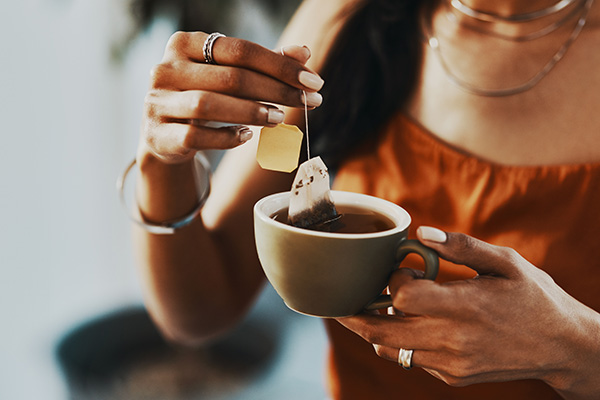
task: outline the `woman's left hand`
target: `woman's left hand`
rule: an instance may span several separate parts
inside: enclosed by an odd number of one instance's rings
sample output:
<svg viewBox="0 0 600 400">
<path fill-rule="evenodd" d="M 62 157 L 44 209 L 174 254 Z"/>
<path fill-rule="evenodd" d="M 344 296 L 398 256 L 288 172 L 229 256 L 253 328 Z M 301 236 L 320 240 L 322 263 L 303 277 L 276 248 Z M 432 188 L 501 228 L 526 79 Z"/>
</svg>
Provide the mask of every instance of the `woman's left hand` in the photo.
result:
<svg viewBox="0 0 600 400">
<path fill-rule="evenodd" d="M 396 315 L 364 314 L 337 320 L 375 346 L 375 350 L 380 357 L 398 363 L 399 348 L 414 350 L 411 365 L 423 368 L 431 374 L 452 386 L 463 386 L 476 383 L 528 379 L 541 379 L 565 396 L 576 398 L 598 395 L 598 375 L 600 371 L 600 315 L 571 297 L 556 284 L 549 275 L 528 262 L 513 249 L 492 245 L 460 233 L 446 233 L 431 227 L 420 227 L 417 234 L 422 243 L 436 250 L 443 259 L 467 266 L 479 273 L 474 279 L 441 283 L 420 279 L 420 272 L 404 268 L 393 273 L 389 286 Z"/>
</svg>

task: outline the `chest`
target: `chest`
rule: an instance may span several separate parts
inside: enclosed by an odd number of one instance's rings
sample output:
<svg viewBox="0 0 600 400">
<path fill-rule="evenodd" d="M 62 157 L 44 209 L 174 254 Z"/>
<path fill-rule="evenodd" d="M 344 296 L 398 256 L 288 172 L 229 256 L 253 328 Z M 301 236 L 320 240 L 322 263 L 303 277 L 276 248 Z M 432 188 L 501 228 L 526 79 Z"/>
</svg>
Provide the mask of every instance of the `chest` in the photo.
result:
<svg viewBox="0 0 600 400">
<path fill-rule="evenodd" d="M 421 75 L 415 94 L 407 110 L 408 114 L 434 135 L 459 150 L 489 161 L 510 165 L 538 165 L 600 162 L 600 62 L 600 52 L 590 52 L 589 49 L 600 46 L 599 34 L 583 36 L 540 82 L 531 89 L 519 94 L 500 97 L 487 97 L 468 93 L 450 80 L 437 55 L 429 47 L 424 45 Z M 483 54 L 474 54 L 468 59 L 462 59 L 460 64 L 462 76 L 469 76 L 470 65 L 480 71 L 482 66 L 500 81 L 505 75 L 513 73 L 506 67 L 512 63 L 519 63 L 518 56 L 513 60 L 496 62 L 490 52 L 490 58 Z"/>
</svg>

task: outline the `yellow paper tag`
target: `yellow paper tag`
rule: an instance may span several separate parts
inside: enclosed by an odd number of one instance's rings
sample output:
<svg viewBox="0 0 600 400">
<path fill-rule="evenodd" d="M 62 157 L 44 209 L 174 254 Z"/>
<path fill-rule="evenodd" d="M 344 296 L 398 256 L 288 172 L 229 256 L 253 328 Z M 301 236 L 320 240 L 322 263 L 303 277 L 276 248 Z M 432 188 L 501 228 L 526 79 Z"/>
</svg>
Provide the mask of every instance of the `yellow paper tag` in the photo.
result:
<svg viewBox="0 0 600 400">
<path fill-rule="evenodd" d="M 273 170 L 283 172 L 291 172 L 297 168 L 302 143 L 303 133 L 299 128 L 293 125 L 280 124 L 274 127 L 263 127 L 260 134 L 257 153 L 257 161 L 263 169 Z"/>
</svg>

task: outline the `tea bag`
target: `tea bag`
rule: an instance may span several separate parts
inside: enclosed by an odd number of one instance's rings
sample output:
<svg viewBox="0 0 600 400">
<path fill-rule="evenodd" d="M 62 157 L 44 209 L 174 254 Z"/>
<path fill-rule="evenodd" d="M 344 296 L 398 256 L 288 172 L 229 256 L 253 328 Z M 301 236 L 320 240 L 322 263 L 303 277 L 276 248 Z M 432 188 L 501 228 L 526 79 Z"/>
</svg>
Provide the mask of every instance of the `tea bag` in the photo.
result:
<svg viewBox="0 0 600 400">
<path fill-rule="evenodd" d="M 328 231 L 334 229 L 334 222 L 340 218 L 330 196 L 330 189 L 328 169 L 320 157 L 311 158 L 308 130 L 308 111 L 306 93 L 303 91 L 307 150 L 308 160 L 302 163 L 299 167 L 292 186 L 288 211 L 288 222 L 295 226 L 311 229 Z M 284 172 L 291 172 L 298 164 L 299 155 L 302 139 L 302 133 L 296 126 L 280 124 L 272 128 L 266 127 L 262 129 L 257 152 L 257 160 L 261 168 Z"/>
<path fill-rule="evenodd" d="M 262 168 L 282 172 L 292 172 L 298 165 L 299 156 L 302 142 L 303 134 L 298 127 L 292 125 L 280 124 L 274 127 L 264 127 L 261 131 L 257 152 L 257 161 Z"/>
<path fill-rule="evenodd" d="M 314 157 L 302 163 L 299 167 L 292 186 L 290 197 L 290 202 L 288 212 L 288 219 L 291 224 L 299 227 L 320 230 L 328 230 L 326 226 L 340 218 L 330 196 L 330 187 L 328 169 L 320 157 Z"/>
</svg>

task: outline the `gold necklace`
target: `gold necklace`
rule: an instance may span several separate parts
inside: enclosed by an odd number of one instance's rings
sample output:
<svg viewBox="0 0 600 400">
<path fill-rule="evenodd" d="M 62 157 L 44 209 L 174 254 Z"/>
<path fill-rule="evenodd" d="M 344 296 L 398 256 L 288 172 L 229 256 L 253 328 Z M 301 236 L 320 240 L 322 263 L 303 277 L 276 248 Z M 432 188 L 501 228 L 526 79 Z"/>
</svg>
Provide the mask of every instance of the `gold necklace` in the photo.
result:
<svg viewBox="0 0 600 400">
<path fill-rule="evenodd" d="M 445 61 L 441 52 L 438 38 L 433 34 L 430 22 L 425 17 L 423 12 L 422 16 L 422 26 L 424 30 L 425 40 L 433 52 L 449 80 L 462 89 L 469 93 L 482 96 L 491 97 L 499 97 L 508 96 L 524 92 L 532 88 L 543 79 L 564 56 L 568 49 L 577 38 L 586 23 L 589 12 L 594 0 L 586 0 L 582 13 L 573 31 L 567 39 L 553 56 L 538 73 L 524 83 L 513 87 L 501 89 L 491 89 L 481 88 L 465 81 L 454 74 Z"/>
</svg>

